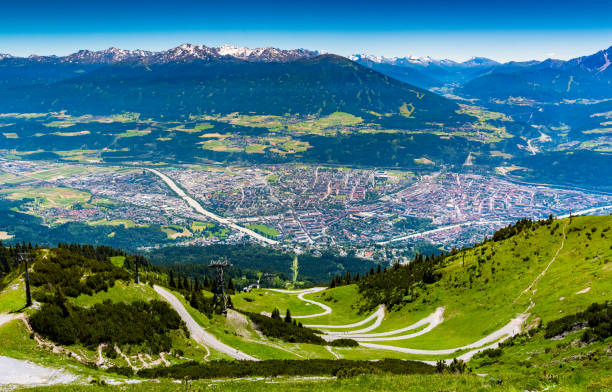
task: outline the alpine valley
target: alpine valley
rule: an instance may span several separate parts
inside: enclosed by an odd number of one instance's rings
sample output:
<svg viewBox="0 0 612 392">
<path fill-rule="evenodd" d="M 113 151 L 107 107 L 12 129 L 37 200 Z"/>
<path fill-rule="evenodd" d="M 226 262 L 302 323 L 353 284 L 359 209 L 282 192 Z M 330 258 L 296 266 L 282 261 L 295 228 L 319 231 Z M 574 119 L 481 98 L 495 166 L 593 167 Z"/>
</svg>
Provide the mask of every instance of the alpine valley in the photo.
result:
<svg viewBox="0 0 612 392">
<path fill-rule="evenodd" d="M 99 51 L 82 50 L 66 56 L 16 56 L 0 53 L 0 390 L 91 391 L 115 389 L 131 391 L 286 391 L 611 391 L 612 379 L 612 96 L 612 47 L 574 59 L 500 63 L 480 56 L 464 62 L 442 59 L 359 54 L 346 57 L 315 50 L 185 45 L 162 51 L 110 49 Z"/>
</svg>

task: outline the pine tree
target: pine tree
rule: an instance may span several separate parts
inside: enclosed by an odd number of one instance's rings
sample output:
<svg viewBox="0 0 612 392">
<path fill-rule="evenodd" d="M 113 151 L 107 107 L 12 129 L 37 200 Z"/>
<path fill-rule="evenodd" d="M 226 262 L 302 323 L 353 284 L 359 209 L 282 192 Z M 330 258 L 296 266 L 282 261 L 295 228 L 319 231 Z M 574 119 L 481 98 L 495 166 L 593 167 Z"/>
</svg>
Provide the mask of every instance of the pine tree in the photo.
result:
<svg viewBox="0 0 612 392">
<path fill-rule="evenodd" d="M 276 308 L 272 311 L 271 316 L 272 317 L 270 318 L 279 320 L 281 319 L 280 314 L 280 312 L 278 308 Z"/>
<path fill-rule="evenodd" d="M 291 314 L 289 308 L 288 310 L 287 308 L 285 317 L 284 321 L 287 323 L 291 323 L 292 321 Z"/>
<path fill-rule="evenodd" d="M 172 270 L 170 270 L 169 273 L 169 279 L 168 277 L 169 283 L 169 287 L 174 288 L 176 288 L 176 284 L 174 279 L 174 275 Z"/>
</svg>

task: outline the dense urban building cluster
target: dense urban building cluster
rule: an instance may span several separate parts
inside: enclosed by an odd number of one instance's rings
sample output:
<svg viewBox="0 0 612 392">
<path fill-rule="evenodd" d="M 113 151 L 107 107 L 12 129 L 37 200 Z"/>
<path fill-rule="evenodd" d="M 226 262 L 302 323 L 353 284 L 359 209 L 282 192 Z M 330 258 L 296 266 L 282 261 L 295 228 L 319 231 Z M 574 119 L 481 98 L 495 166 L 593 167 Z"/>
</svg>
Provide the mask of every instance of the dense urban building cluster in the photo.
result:
<svg viewBox="0 0 612 392">
<path fill-rule="evenodd" d="M 234 223 L 276 240 L 283 246 L 314 249 L 336 245 L 342 252 L 351 251 L 363 258 L 393 258 L 397 246 L 423 241 L 445 245 L 448 249 L 476 242 L 512 221 L 525 217 L 539 219 L 552 213 L 557 216 L 612 205 L 612 196 L 580 191 L 517 183 L 496 176 L 442 171 L 426 175 L 402 171 L 356 169 L 300 165 L 245 166 L 197 166 L 165 168 L 163 172 L 207 210 Z M 43 218 L 48 225 L 71 221 L 97 225 L 111 224 L 129 226 L 160 225 L 174 243 L 189 245 L 205 245 L 215 243 L 238 243 L 252 240 L 247 236 L 196 212 L 156 175 L 141 168 L 117 167 L 11 160 L 2 160 L 0 164 L 0 172 L 6 185 L 2 191 L 2 198 L 21 201 L 21 210 Z M 60 188 L 79 192 L 72 202 L 55 201 L 45 191 Z M 27 189 L 38 189 L 35 197 L 28 193 Z M 388 251 L 381 251 L 381 245 L 387 245 Z"/>
</svg>

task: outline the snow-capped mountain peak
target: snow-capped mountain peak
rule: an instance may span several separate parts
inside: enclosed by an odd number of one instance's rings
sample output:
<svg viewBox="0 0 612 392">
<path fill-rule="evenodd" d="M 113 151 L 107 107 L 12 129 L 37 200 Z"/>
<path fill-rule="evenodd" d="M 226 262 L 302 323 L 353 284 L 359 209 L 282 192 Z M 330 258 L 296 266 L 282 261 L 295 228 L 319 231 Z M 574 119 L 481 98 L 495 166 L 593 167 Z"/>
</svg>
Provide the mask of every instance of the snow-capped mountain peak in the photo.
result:
<svg viewBox="0 0 612 392">
<path fill-rule="evenodd" d="M 379 56 L 368 54 L 357 54 L 347 57 L 351 60 L 359 62 L 368 62 L 393 65 L 413 65 L 428 66 L 433 64 L 438 65 L 442 64 L 447 65 L 454 65 L 458 63 L 451 60 L 443 59 L 441 60 L 435 59 L 429 56 L 423 57 L 410 56 L 404 57 L 391 57 Z"/>
<path fill-rule="evenodd" d="M 110 47 L 110 48 L 99 51 L 82 50 L 62 58 L 61 61 L 75 63 L 102 63 L 109 64 L 131 59 L 149 56 L 153 53 L 141 50 L 132 50 L 118 49 L 114 47 Z"/>
<path fill-rule="evenodd" d="M 390 57 L 378 56 L 370 54 L 356 54 L 348 57 L 350 60 L 355 61 L 369 61 L 375 63 L 379 63 L 392 64 L 399 59 L 396 57 Z"/>
<path fill-rule="evenodd" d="M 253 52 L 253 50 L 246 47 L 238 47 L 226 44 L 217 48 L 219 54 L 223 56 L 230 56 L 235 57 L 242 58 L 250 56 Z"/>
<path fill-rule="evenodd" d="M 571 63 L 589 71 L 594 71 L 600 73 L 607 70 L 612 69 L 610 66 L 612 62 L 612 46 L 589 56 L 584 56 L 570 60 L 568 61 Z"/>
<path fill-rule="evenodd" d="M 254 49 L 225 45 L 218 47 L 208 47 L 204 45 L 196 45 L 189 43 L 185 43 L 165 51 L 155 52 L 140 50 L 129 50 L 112 47 L 100 51 L 82 50 L 63 57 L 30 55 L 28 59 L 41 62 L 50 61 L 57 61 L 67 63 L 98 64 L 111 64 L 126 61 L 135 61 L 153 64 L 157 64 L 173 62 L 189 62 L 199 60 L 203 61 L 226 60 L 236 59 L 253 62 L 283 62 L 296 60 L 300 58 L 317 56 L 321 52 L 302 49 L 284 50 L 271 47 L 258 48 Z M 0 54 L 0 60 L 14 57 L 7 54 Z"/>
</svg>

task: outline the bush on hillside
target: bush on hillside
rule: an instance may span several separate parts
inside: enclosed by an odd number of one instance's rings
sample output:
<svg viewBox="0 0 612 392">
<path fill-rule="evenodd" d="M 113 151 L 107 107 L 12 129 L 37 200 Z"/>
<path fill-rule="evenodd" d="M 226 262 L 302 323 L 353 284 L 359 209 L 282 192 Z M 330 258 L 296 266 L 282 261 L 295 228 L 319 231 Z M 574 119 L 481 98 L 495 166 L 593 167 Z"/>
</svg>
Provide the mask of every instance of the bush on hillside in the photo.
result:
<svg viewBox="0 0 612 392">
<path fill-rule="evenodd" d="M 596 303 L 591 304 L 585 311 L 570 315 L 564 317 L 550 322 L 546 325 L 545 332 L 545 337 L 550 338 L 562 335 L 573 330 L 577 327 L 587 326 L 582 335 L 582 341 L 589 342 L 595 340 L 604 340 L 612 335 L 612 301 L 600 304 Z"/>
<path fill-rule="evenodd" d="M 328 345 L 336 347 L 355 347 L 359 345 L 360 344 L 356 341 L 352 339 L 343 338 L 341 339 L 337 339 L 327 343 Z"/>
<path fill-rule="evenodd" d="M 280 318 L 280 314 L 276 317 L 269 317 L 259 314 L 247 312 L 245 314 L 251 319 L 256 326 L 265 336 L 278 339 L 292 343 L 306 343 L 322 345 L 328 344 L 327 342 L 319 336 L 315 334 L 315 331 L 297 324 L 293 321 L 287 322 Z"/>
<path fill-rule="evenodd" d="M 433 366 L 416 361 L 392 359 L 385 359 L 378 361 L 331 360 L 325 359 L 311 359 L 307 360 L 276 360 L 254 361 L 233 361 L 223 360 L 204 363 L 193 362 L 165 367 L 138 370 L 138 376 L 145 378 L 170 378 L 181 379 L 188 378 L 192 379 L 215 378 L 233 378 L 253 376 L 271 377 L 276 376 L 319 376 L 344 374 L 348 375 L 361 374 L 376 374 L 380 373 L 397 374 L 432 374 L 436 372 Z"/>
<path fill-rule="evenodd" d="M 136 345 L 146 343 L 152 353 L 171 350 L 171 339 L 167 333 L 185 327 L 178 314 L 165 302 L 154 300 L 150 302 L 138 301 L 131 303 L 114 303 L 108 301 L 86 308 L 72 306 L 61 300 L 61 296 L 53 303 L 44 304 L 38 312 L 31 316 L 30 323 L 35 332 L 46 338 L 63 345 L 80 344 L 90 347 L 95 347 L 103 343 L 110 345 L 120 345 L 129 344 Z"/>
</svg>

